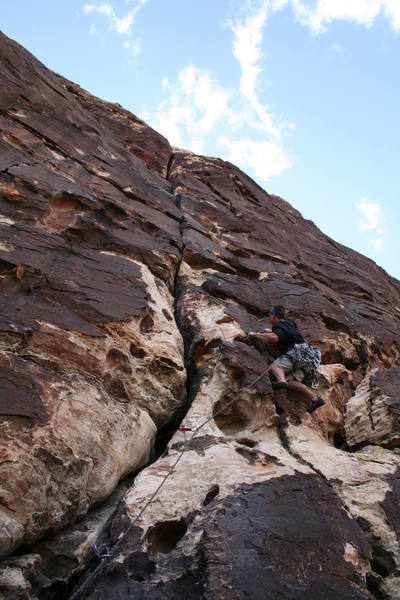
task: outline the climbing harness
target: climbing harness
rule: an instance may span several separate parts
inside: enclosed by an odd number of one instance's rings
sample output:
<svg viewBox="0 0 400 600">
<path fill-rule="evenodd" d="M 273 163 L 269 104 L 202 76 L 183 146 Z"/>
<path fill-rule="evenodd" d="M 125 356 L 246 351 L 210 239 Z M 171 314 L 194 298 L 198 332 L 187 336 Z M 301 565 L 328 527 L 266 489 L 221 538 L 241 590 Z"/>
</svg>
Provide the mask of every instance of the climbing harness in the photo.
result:
<svg viewBox="0 0 400 600">
<path fill-rule="evenodd" d="M 70 600 L 77 600 L 82 592 L 84 592 L 97 573 L 103 566 L 107 559 L 115 555 L 118 547 L 128 534 L 133 527 L 156 497 L 165 483 L 172 474 L 183 456 L 189 444 L 200 430 L 217 416 L 228 409 L 243 392 L 251 388 L 264 376 L 271 370 L 272 363 L 252 382 L 240 390 L 230 401 L 208 418 L 195 429 L 184 427 L 177 428 L 177 431 L 182 431 L 185 433 L 190 430 L 193 434 L 187 438 L 186 437 L 179 455 L 166 474 L 150 498 L 143 507 L 120 538 L 109 551 L 107 547 L 107 553 L 101 556 L 96 544 L 93 546 L 95 555 L 101 560 L 100 564 L 96 567 L 92 573 L 70 597 Z"/>
<path fill-rule="evenodd" d="M 293 364 L 294 368 L 298 369 L 298 368 L 302 369 L 310 376 L 311 382 L 311 387 L 315 388 L 318 384 L 318 367 L 321 361 L 321 354 L 320 350 L 306 343 L 300 343 L 294 345 L 292 349 L 287 352 L 285 356 L 289 358 Z"/>
</svg>

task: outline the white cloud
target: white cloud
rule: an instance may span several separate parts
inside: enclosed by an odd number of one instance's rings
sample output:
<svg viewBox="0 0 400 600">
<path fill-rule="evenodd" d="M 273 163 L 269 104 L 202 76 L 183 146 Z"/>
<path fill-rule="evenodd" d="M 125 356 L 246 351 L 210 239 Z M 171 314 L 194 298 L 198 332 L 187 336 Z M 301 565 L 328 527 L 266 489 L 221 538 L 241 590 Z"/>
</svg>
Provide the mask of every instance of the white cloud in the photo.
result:
<svg viewBox="0 0 400 600">
<path fill-rule="evenodd" d="M 317 2 L 311 4 L 302 0 L 291 0 L 297 19 L 304 25 L 309 26 L 314 33 L 320 33 L 326 29 L 326 25 L 336 20 L 340 20 L 353 21 L 361 25 L 369 27 L 381 13 L 390 20 L 392 28 L 396 31 L 400 29 L 400 4 L 399 0 L 317 0 Z"/>
<path fill-rule="evenodd" d="M 231 27 L 234 33 L 233 50 L 233 54 L 240 64 L 242 72 L 240 83 L 240 89 L 243 95 L 251 102 L 257 102 L 257 97 L 255 91 L 255 87 L 256 81 L 262 69 L 259 65 L 260 58 L 262 57 L 260 46 L 262 41 L 262 29 L 266 23 L 267 13 L 267 6 L 266 3 L 255 13 L 246 16 L 244 23 L 239 21 Z"/>
<path fill-rule="evenodd" d="M 385 245 L 385 237 L 388 232 L 383 226 L 384 222 L 384 218 L 382 208 L 380 204 L 376 202 L 370 202 L 364 197 L 357 206 L 361 213 L 362 217 L 359 222 L 359 231 L 362 233 L 370 233 L 375 235 L 376 237 L 368 239 L 375 253 L 382 251 Z"/>
<path fill-rule="evenodd" d="M 385 16 L 391 21 L 392 28 L 397 31 L 400 30 L 400 4 L 399 0 L 385 0 L 384 5 Z"/>
<path fill-rule="evenodd" d="M 264 181 L 268 180 L 270 177 L 278 175 L 285 170 L 291 167 L 293 163 L 289 159 L 280 143 L 273 141 L 268 141 L 248 139 L 233 139 L 222 136 L 218 138 L 218 142 L 221 146 L 225 146 L 227 151 L 227 159 L 236 164 L 241 165 L 247 165 L 251 167 L 259 178 Z"/>
<path fill-rule="evenodd" d="M 135 41 L 124 40 L 123 44 L 125 49 L 126 49 L 129 63 L 130 62 L 135 62 L 139 55 L 141 51 L 141 46 L 139 42 Z"/>
<path fill-rule="evenodd" d="M 382 237 L 378 237 L 370 240 L 370 242 L 374 251 L 374 252 L 378 253 L 378 252 L 382 251 L 385 245 L 385 241 Z"/>
<path fill-rule="evenodd" d="M 230 93 L 217 82 L 209 72 L 205 72 L 192 65 L 188 65 L 181 70 L 178 75 L 178 80 L 176 84 L 171 84 L 166 77 L 162 80 L 162 86 L 167 97 L 159 106 L 153 125 L 166 136 L 173 145 L 187 147 L 196 152 L 201 152 L 205 138 L 219 123 L 229 121 L 231 117 L 231 112 L 228 105 Z"/>
<path fill-rule="evenodd" d="M 108 16 L 113 16 L 111 15 L 115 14 L 113 9 L 111 5 L 107 3 L 102 3 L 104 4 L 85 4 L 83 7 L 83 11 L 87 14 L 89 14 L 95 12 Z"/>
<path fill-rule="evenodd" d="M 367 198 L 364 197 L 358 205 L 358 209 L 362 212 L 363 218 L 359 222 L 359 232 L 366 232 L 377 229 L 381 225 L 382 221 L 382 214 L 381 207 L 379 203 L 372 202 L 368 202 Z"/>
<path fill-rule="evenodd" d="M 315 33 L 320 33 L 326 29 L 326 26 L 336 20 L 353 21 L 361 25 L 367 26 L 371 26 L 376 18 L 381 15 L 389 20 L 394 31 L 400 30 L 400 0 L 258 0 L 259 9 L 265 12 L 267 18 L 269 12 L 276 12 L 289 5 L 291 5 L 297 19 L 301 24 L 309 27 Z M 248 0 L 247 6 L 253 6 L 255 0 Z"/>
<path fill-rule="evenodd" d="M 114 29 L 120 34 L 124 34 L 129 33 L 134 21 L 134 18 L 139 8 L 140 7 L 136 7 L 136 8 L 128 13 L 123 17 L 119 18 L 115 17 L 112 27 Z"/>
<path fill-rule="evenodd" d="M 344 48 L 338 44 L 332 44 L 331 48 L 333 52 L 335 52 L 337 54 L 343 54 L 344 50 Z"/>
<path fill-rule="evenodd" d="M 134 22 L 135 17 L 141 7 L 146 1 L 147 1 L 139 0 L 135 7 L 121 17 L 117 16 L 114 9 L 110 3 L 94 4 L 86 4 L 83 6 L 83 10 L 86 14 L 97 13 L 106 16 L 108 19 L 110 29 L 114 30 L 119 34 L 128 34 L 130 31 Z"/>
<path fill-rule="evenodd" d="M 141 115 L 146 119 L 151 121 L 151 125 L 165 135 L 172 145 L 187 148 L 197 153 L 203 152 L 206 147 L 217 144 L 219 156 L 236 164 L 245 169 L 250 167 L 261 180 L 265 180 L 280 173 L 292 165 L 279 139 L 257 128 L 257 117 L 253 105 L 245 99 L 239 102 L 240 96 L 232 89 L 228 89 L 220 85 L 210 72 L 204 71 L 193 65 L 188 65 L 179 72 L 177 82 L 172 85 L 166 77 L 162 81 L 163 92 L 166 96 L 159 106 L 157 114 L 153 118 L 148 115 Z"/>
<path fill-rule="evenodd" d="M 238 19 L 231 27 L 234 34 L 233 47 L 233 54 L 240 64 L 241 69 L 240 90 L 243 95 L 248 101 L 251 107 L 255 112 L 258 118 L 258 122 L 257 126 L 262 130 L 276 137 L 280 137 L 280 129 L 274 125 L 274 118 L 267 106 L 264 106 L 260 100 L 257 91 L 257 80 L 262 72 L 262 68 L 260 64 L 262 57 L 261 45 L 263 38 L 263 29 L 266 24 L 270 7 L 272 6 L 269 0 L 264 0 L 257 9 L 250 11 L 243 20 Z M 281 2 L 274 5 L 277 9 L 284 4 Z"/>
<path fill-rule="evenodd" d="M 129 4 L 135 3 L 135 6 L 125 14 L 119 17 L 116 13 L 112 5 L 108 2 L 83 5 L 83 11 L 87 14 L 97 14 L 106 18 L 108 23 L 109 29 L 120 35 L 127 37 L 131 34 L 131 30 L 135 21 L 136 16 L 140 9 L 149 0 L 126 0 Z M 140 43 L 127 39 L 123 44 L 127 52 L 128 61 L 132 62 L 137 59 L 140 52 Z M 94 24 L 92 24 L 89 33 L 91 36 L 96 32 Z"/>
<path fill-rule="evenodd" d="M 193 65 L 186 66 L 179 72 L 177 82 L 172 85 L 166 77 L 162 81 L 162 87 L 165 98 L 159 105 L 157 113 L 151 124 L 165 135 L 173 145 L 187 148 L 198 153 L 211 146 L 218 147 L 218 155 L 237 164 L 244 169 L 251 168 L 260 179 L 265 181 L 270 177 L 279 174 L 292 165 L 281 142 L 282 132 L 291 130 L 295 127 L 278 119 L 260 99 L 259 93 L 262 54 L 261 49 L 264 28 L 270 11 L 280 9 L 289 0 L 266 0 L 258 1 L 256 7 L 251 0 L 234 23 L 228 24 L 233 33 L 232 53 L 239 63 L 241 70 L 240 80 L 230 88 L 223 87 L 210 72 L 201 70 Z"/>
<path fill-rule="evenodd" d="M 162 91 L 165 98 L 160 102 L 155 116 L 143 115 L 175 145 L 188 148 L 196 152 L 201 152 L 215 146 L 215 138 L 222 156 L 244 168 L 251 168 L 259 178 L 264 181 L 292 166 L 292 162 L 284 145 L 284 136 L 296 127 L 277 117 L 263 98 L 263 63 L 265 59 L 262 52 L 264 30 L 270 15 L 287 7 L 291 7 L 300 23 L 310 28 L 313 33 L 321 33 L 328 24 L 336 20 L 350 20 L 369 27 L 379 14 L 389 19 L 393 28 L 400 28 L 400 0 L 245 0 L 235 20 L 228 24 L 233 34 L 232 52 L 240 67 L 240 80 L 228 88 L 222 86 L 212 74 L 193 65 L 186 66 L 179 72 L 175 84 L 166 78 L 162 79 Z M 377 239 L 384 239 L 385 230 L 374 224 L 378 218 L 374 212 L 376 204 L 363 199 L 359 207 L 364 217 L 359 227 L 364 232 L 376 232 Z M 343 54 L 344 48 L 338 44 L 333 44 L 330 49 L 337 54 Z M 375 242 L 375 247 L 379 246 L 382 242 Z"/>
</svg>

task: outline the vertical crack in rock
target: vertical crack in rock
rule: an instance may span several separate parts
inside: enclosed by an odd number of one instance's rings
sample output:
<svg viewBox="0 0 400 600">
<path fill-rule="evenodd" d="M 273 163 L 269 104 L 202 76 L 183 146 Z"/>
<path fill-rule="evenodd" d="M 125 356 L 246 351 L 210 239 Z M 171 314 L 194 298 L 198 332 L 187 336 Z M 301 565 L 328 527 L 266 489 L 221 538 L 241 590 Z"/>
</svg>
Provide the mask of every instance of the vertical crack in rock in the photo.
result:
<svg viewBox="0 0 400 600">
<path fill-rule="evenodd" d="M 181 268 L 184 257 L 185 248 L 184 235 L 184 225 L 186 216 L 182 206 L 182 197 L 180 193 L 176 191 L 176 185 L 172 180 L 171 185 L 171 193 L 174 195 L 177 208 L 180 212 L 179 231 L 180 235 L 179 248 L 179 257 L 174 276 L 173 299 L 174 297 L 174 317 L 177 328 L 181 335 L 184 349 L 184 361 L 186 372 L 186 403 L 183 411 L 177 415 L 177 419 L 175 419 L 175 423 L 180 422 L 184 417 L 189 406 L 190 400 L 193 394 L 192 387 L 192 378 L 193 366 L 191 358 L 191 348 L 189 348 L 185 338 L 178 307 L 180 299 L 180 286 Z M 172 152 L 168 162 L 166 178 L 169 182 L 170 175 L 175 158 L 176 153 Z"/>
</svg>

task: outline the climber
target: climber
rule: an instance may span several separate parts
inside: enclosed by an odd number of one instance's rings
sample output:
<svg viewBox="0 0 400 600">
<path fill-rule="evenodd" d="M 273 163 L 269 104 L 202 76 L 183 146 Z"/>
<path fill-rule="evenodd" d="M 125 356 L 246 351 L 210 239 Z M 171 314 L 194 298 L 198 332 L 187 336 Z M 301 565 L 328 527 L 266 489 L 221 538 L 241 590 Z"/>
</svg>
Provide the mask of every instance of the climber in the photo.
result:
<svg viewBox="0 0 400 600">
<path fill-rule="evenodd" d="M 285 309 L 281 306 L 275 306 L 270 311 L 268 319 L 272 326 L 272 330 L 264 333 L 249 332 L 249 338 L 258 339 L 268 343 L 277 343 L 280 355 L 273 363 L 270 371 L 274 380 L 272 385 L 276 389 L 283 388 L 298 393 L 307 399 L 311 401 L 311 405 L 307 410 L 310 414 L 325 404 L 325 400 L 310 389 L 304 382 L 309 375 L 316 372 L 316 367 L 320 360 L 320 355 L 319 351 L 308 346 L 294 321 L 285 317 Z"/>
</svg>

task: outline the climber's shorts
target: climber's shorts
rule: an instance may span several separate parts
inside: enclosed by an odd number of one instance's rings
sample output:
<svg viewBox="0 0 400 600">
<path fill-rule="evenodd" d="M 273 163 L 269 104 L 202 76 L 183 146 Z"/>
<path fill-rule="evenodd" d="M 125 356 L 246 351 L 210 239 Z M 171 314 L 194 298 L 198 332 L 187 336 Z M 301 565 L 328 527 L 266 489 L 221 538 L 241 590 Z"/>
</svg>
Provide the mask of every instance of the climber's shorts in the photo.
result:
<svg viewBox="0 0 400 600">
<path fill-rule="evenodd" d="M 306 375 L 305 371 L 299 368 L 295 369 L 293 368 L 293 364 L 289 357 L 285 354 L 277 358 L 272 364 L 275 365 L 283 369 L 284 373 L 293 375 L 297 381 L 302 382 Z"/>
</svg>

